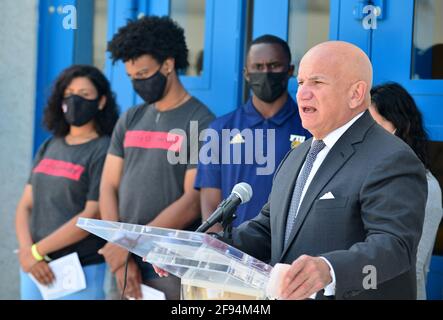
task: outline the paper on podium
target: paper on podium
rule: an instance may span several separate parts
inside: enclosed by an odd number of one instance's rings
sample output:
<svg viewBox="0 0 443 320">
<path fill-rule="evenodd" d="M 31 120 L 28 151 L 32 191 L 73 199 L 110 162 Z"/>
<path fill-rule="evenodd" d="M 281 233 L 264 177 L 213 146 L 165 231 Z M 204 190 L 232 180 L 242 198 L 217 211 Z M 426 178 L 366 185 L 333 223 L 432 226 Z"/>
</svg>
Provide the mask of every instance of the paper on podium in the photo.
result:
<svg viewBox="0 0 443 320">
<path fill-rule="evenodd" d="M 155 265 L 180 278 L 183 284 L 190 283 L 197 284 L 202 281 L 206 286 L 211 283 L 216 284 L 216 288 L 225 287 L 228 291 L 235 287 L 235 292 L 266 298 L 266 287 L 272 270 L 271 266 L 207 234 L 171 229 L 160 228 L 102 220 L 78 218 L 77 226 L 110 242 L 120 245 L 135 254 L 143 258 L 150 263 Z"/>
<path fill-rule="evenodd" d="M 148 286 L 143 284 L 140 284 L 141 288 L 142 298 L 139 300 L 166 300 L 166 298 L 165 293 L 161 291 Z M 135 298 L 128 296 L 127 298 L 130 300 L 135 300 Z"/>
</svg>

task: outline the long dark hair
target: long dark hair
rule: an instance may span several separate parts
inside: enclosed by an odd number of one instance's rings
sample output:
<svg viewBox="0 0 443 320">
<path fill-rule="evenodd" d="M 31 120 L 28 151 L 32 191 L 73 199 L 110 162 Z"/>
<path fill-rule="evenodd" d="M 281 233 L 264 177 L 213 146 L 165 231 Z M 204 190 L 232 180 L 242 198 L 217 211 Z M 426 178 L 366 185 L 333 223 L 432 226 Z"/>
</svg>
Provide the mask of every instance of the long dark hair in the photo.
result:
<svg viewBox="0 0 443 320">
<path fill-rule="evenodd" d="M 395 135 L 399 137 L 409 145 L 427 168 L 429 168 L 429 158 L 427 146 L 428 136 L 424 128 L 423 123 L 422 116 L 412 96 L 398 83 L 391 82 L 373 87 L 371 91 L 371 95 L 372 103 L 381 116 L 393 124 L 396 129 Z"/>
<path fill-rule="evenodd" d="M 44 111 L 44 117 L 43 122 L 46 128 L 55 136 L 61 137 L 66 136 L 69 132 L 70 125 L 65 120 L 62 110 L 62 103 L 65 90 L 74 78 L 85 77 L 91 81 L 97 90 L 99 98 L 105 95 L 106 103 L 104 109 L 98 112 L 94 118 L 95 128 L 99 135 L 111 135 L 114 127 L 118 119 L 118 109 L 114 95 L 111 90 L 109 82 L 100 70 L 92 66 L 86 65 L 74 65 L 61 72 L 53 87 L 51 95 L 48 100 L 48 103 Z"/>
</svg>

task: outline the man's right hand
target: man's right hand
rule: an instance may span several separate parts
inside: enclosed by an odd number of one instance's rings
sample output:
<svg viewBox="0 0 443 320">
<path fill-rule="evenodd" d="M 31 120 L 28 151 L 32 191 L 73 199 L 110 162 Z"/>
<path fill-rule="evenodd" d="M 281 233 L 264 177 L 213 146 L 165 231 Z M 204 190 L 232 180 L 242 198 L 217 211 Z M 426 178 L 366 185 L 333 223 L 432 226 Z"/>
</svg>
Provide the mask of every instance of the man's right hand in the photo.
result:
<svg viewBox="0 0 443 320">
<path fill-rule="evenodd" d="M 127 275 L 126 282 L 125 297 L 128 297 L 136 299 L 142 299 L 141 286 L 142 280 L 141 273 L 138 266 L 131 257 L 128 262 Z M 123 266 L 116 270 L 115 274 L 118 287 L 121 293 L 124 287 L 125 275 L 125 264 Z"/>
<path fill-rule="evenodd" d="M 165 277 L 169 276 L 169 273 L 166 271 L 154 265 L 152 265 L 154 269 L 154 270 L 160 278 L 161 277 Z"/>
<path fill-rule="evenodd" d="M 126 259 L 128 254 L 127 250 L 119 246 L 109 242 L 97 252 L 102 255 L 103 255 L 106 261 L 106 262 L 109 266 L 112 273 L 116 273 L 116 271 L 120 268 L 125 265 Z"/>
</svg>

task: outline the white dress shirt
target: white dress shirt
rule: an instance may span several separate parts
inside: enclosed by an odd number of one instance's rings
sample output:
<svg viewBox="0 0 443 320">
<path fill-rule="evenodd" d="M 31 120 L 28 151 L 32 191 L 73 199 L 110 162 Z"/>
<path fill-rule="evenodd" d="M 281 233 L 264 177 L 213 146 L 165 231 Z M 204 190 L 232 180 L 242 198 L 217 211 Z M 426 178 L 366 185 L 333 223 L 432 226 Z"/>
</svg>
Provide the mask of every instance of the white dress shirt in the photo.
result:
<svg viewBox="0 0 443 320">
<path fill-rule="evenodd" d="M 356 116 L 344 125 L 336 129 L 323 138 L 323 142 L 325 143 L 325 147 L 319 152 L 313 164 L 313 166 L 308 177 L 305 185 L 303 189 L 297 213 L 299 209 L 307 190 L 315 175 L 324 160 L 329 152 L 342 135 L 365 113 L 363 112 Z M 320 257 L 327 263 L 330 269 L 330 274 L 333 281 L 325 287 L 324 296 L 330 296 L 335 295 L 336 282 L 335 273 L 332 266 L 328 260 L 324 257 Z M 315 293 L 309 298 L 315 299 L 317 293 Z M 313 141 L 316 140 L 314 136 Z M 300 171 L 302 172 L 303 167 Z"/>
</svg>

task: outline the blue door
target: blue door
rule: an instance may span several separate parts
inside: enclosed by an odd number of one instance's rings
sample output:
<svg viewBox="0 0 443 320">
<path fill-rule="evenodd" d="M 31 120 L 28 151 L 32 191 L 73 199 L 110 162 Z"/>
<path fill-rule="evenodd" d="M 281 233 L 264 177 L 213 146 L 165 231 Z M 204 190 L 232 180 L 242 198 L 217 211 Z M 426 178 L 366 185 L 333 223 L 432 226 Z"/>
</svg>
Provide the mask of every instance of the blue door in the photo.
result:
<svg viewBox="0 0 443 320">
<path fill-rule="evenodd" d="M 374 84 L 389 81 L 399 82 L 409 90 L 416 100 L 424 116 L 425 124 L 431 139 L 435 141 L 443 141 L 443 76 L 438 74 L 442 70 L 443 52 L 443 1 L 433 0 L 406 0 L 402 1 L 388 0 L 275 0 L 271 2 L 266 0 L 255 0 L 253 12 L 253 38 L 266 33 L 274 34 L 288 40 L 293 56 L 293 62 L 296 66 L 304 52 L 317 43 L 327 40 L 344 40 L 355 44 L 367 53 L 374 65 Z M 293 95 L 296 90 L 296 83 L 293 79 L 290 84 L 290 91 Z"/>
<path fill-rule="evenodd" d="M 222 115 L 237 107 L 242 99 L 242 75 L 247 2 L 234 0 L 94 0 L 39 0 L 38 56 L 37 87 L 34 138 L 34 153 L 48 135 L 42 126 L 43 110 L 55 79 L 62 70 L 71 65 L 78 63 L 93 64 L 104 70 L 117 96 L 117 100 L 122 112 L 141 101 L 134 91 L 121 61 L 113 65 L 105 52 L 106 44 L 120 27 L 125 25 L 127 21 L 137 19 L 145 15 L 169 15 L 184 27 L 190 52 L 190 68 L 181 76 L 181 80 L 190 93 L 200 99 L 217 115 Z M 65 20 L 70 18 L 70 14 L 75 20 L 75 27 L 66 27 Z"/>
<path fill-rule="evenodd" d="M 146 15 L 170 16 L 180 24 L 185 30 L 185 34 L 190 53 L 189 57 L 190 67 L 180 78 L 187 90 L 202 101 L 217 115 L 221 115 L 237 107 L 242 93 L 242 76 L 243 48 L 246 2 L 233 0 L 222 1 L 216 0 L 134 0 L 130 1 L 108 0 L 108 14 L 110 18 L 108 33 L 108 40 L 123 25 L 129 20 L 136 19 Z M 113 66 L 108 60 L 106 72 L 117 95 L 118 101 L 122 111 L 142 101 L 134 92 L 124 69 L 124 65 L 120 61 Z"/>
<path fill-rule="evenodd" d="M 431 139 L 435 141 L 443 141 L 443 23 L 443 2 L 437 0 L 425 1 L 403 0 L 399 11 L 397 1 L 378 1 L 384 13 L 372 33 L 372 49 L 371 56 L 374 66 L 374 83 L 384 82 L 389 80 L 401 83 L 413 96 L 423 114 L 427 129 Z"/>
<path fill-rule="evenodd" d="M 260 36 L 264 34 L 272 34 L 288 41 L 291 50 L 292 58 L 292 62 L 295 67 L 295 76 L 297 73 L 298 65 L 302 57 L 308 49 L 317 44 L 332 39 L 338 39 L 338 28 L 340 8 L 340 0 L 275 0 L 271 1 L 265 0 L 256 0 L 253 2 L 252 35 L 252 39 Z M 289 81 L 289 92 L 294 97 L 297 90 L 297 82 L 295 77 Z"/>
<path fill-rule="evenodd" d="M 89 0 L 40 0 L 38 5 L 39 15 L 38 35 L 37 70 L 36 104 L 34 132 L 34 154 L 40 145 L 49 135 L 42 127 L 43 110 L 50 94 L 53 82 L 61 71 L 72 64 L 82 63 L 87 64 L 92 63 L 92 34 L 90 31 L 92 27 L 93 2 Z"/>
</svg>

